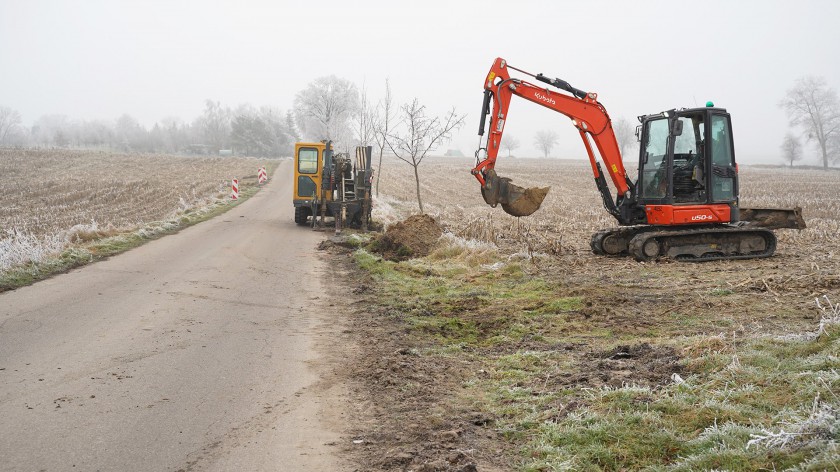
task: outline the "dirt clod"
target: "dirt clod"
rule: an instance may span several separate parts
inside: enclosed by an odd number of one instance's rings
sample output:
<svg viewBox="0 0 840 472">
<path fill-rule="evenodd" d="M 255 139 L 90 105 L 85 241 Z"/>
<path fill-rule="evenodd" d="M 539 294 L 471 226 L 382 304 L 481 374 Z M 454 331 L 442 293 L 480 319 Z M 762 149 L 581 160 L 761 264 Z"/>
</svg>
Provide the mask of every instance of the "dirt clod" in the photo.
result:
<svg viewBox="0 0 840 472">
<path fill-rule="evenodd" d="M 375 252 L 380 254 L 387 260 L 400 261 L 428 255 L 444 231 L 434 218 L 425 214 L 423 215 L 414 215 L 401 222 L 396 223 L 372 241 L 370 248 Z"/>
</svg>

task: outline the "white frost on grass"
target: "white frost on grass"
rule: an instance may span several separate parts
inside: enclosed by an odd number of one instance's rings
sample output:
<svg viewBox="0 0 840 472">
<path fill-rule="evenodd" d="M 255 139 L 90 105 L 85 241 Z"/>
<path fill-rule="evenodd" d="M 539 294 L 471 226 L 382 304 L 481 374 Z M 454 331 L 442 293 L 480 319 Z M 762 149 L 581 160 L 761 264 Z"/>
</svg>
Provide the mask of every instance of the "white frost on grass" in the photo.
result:
<svg viewBox="0 0 840 472">
<path fill-rule="evenodd" d="M 818 396 L 815 400 L 810 415 L 797 421 L 782 423 L 786 426 L 775 432 L 764 429 L 759 433 L 750 435 L 751 439 L 747 443 L 747 448 L 754 446 L 763 446 L 767 448 L 791 448 L 805 446 L 820 442 L 821 447 L 827 447 L 838 448 L 835 439 L 840 433 L 840 410 L 834 405 L 820 401 Z"/>
<path fill-rule="evenodd" d="M 30 233 L 13 228 L 5 230 L 4 234 L 0 235 L 0 270 L 5 270 L 15 266 L 41 262 L 61 252 L 69 243 L 65 234 L 57 234 L 38 237 Z"/>
<path fill-rule="evenodd" d="M 371 216 L 373 220 L 381 222 L 386 229 L 390 226 L 404 219 L 403 217 L 403 213 L 396 208 L 404 202 L 388 196 L 383 195 L 381 196 L 374 196 L 371 212 Z"/>
<path fill-rule="evenodd" d="M 491 264 L 486 264 L 481 266 L 482 269 L 493 271 L 496 271 L 500 269 L 505 265 L 503 262 L 499 261 Z"/>
<path fill-rule="evenodd" d="M 486 242 L 474 239 L 470 239 L 461 237 L 448 232 L 444 232 L 441 237 L 441 242 L 449 246 L 471 251 L 481 251 L 496 250 L 497 246 L 491 243 Z"/>
<path fill-rule="evenodd" d="M 816 306 L 821 311 L 821 316 L 819 324 L 816 330 L 812 332 L 782 335 L 777 338 L 783 341 L 812 341 L 818 339 L 825 334 L 830 327 L 840 325 L 840 304 L 836 304 L 831 301 L 827 295 L 824 295 L 815 299 Z"/>
<path fill-rule="evenodd" d="M 521 251 L 511 254 L 507 257 L 509 261 L 514 260 L 523 260 L 528 261 L 544 259 L 551 257 L 548 254 L 540 252 L 530 252 L 526 250 L 521 250 Z"/>
<path fill-rule="evenodd" d="M 76 244 L 112 236 L 134 233 L 147 239 L 177 229 L 183 225 L 181 218 L 188 211 L 195 217 L 206 214 L 218 206 L 227 204 L 226 199 L 198 198 L 187 200 L 181 197 L 178 204 L 178 209 L 173 212 L 167 220 L 145 223 L 138 222 L 136 229 L 129 228 L 117 229 L 110 225 L 104 227 L 94 220 L 86 224 L 77 224 L 66 230 L 56 233 L 38 236 L 17 228 L 7 229 L 0 233 L 0 272 L 31 263 L 43 263 L 55 258 Z"/>
<path fill-rule="evenodd" d="M 806 416 L 795 417 L 790 421 L 782 422 L 778 432 L 764 428 L 758 433 L 750 435 L 751 439 L 747 443 L 747 449 L 753 446 L 779 449 L 812 446 L 824 452 L 829 451 L 834 454 L 840 449 L 836 438 L 840 437 L 840 407 L 837 403 L 838 397 L 829 389 L 834 398 L 827 402 L 821 401 L 819 393 L 814 399 L 810 413 Z M 784 340 L 790 342 L 813 342 L 829 334 L 829 329 L 840 324 L 840 305 L 832 303 L 827 295 L 814 300 L 821 313 L 820 325 L 815 331 L 793 336 L 787 336 Z M 838 372 L 832 369 L 815 378 L 828 387 L 838 378 Z"/>
</svg>

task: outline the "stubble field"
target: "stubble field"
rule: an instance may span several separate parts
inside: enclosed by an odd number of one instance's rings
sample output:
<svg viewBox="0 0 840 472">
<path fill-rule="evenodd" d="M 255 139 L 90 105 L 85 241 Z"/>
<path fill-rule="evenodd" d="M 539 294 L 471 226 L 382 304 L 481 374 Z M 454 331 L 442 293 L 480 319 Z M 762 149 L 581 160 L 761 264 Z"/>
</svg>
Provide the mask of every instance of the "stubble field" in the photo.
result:
<svg viewBox="0 0 840 472">
<path fill-rule="evenodd" d="M 518 218 L 509 216 L 500 208 L 491 208 L 483 202 L 477 181 L 470 175 L 471 159 L 432 158 L 421 167 L 421 189 L 427 213 L 433 215 L 452 235 L 491 244 L 505 254 L 531 255 L 533 269 L 548 277 L 614 280 L 633 279 L 641 272 L 653 271 L 652 264 L 639 263 L 630 258 L 598 257 L 591 253 L 589 245 L 591 235 L 601 229 L 616 226 L 616 222 L 603 208 L 588 162 L 556 159 L 501 159 L 497 169 L 500 175 L 512 178 L 513 182 L 524 187 L 550 186 L 551 190 L 539 210 L 529 217 Z M 787 297 L 787 302 L 811 305 L 815 297 L 825 295 L 827 289 L 840 287 L 840 171 L 830 171 L 740 166 L 741 203 L 743 207 L 791 208 L 801 206 L 808 227 L 804 230 L 780 230 L 776 232 L 779 242 L 775 258 L 711 264 L 690 264 L 667 261 L 653 264 L 655 274 L 668 280 L 668 288 L 686 283 L 724 289 L 743 288 L 779 297 L 783 293 L 797 295 Z M 383 165 L 380 187 L 383 203 L 391 208 L 382 212 L 386 221 L 398 219 L 390 214 L 404 216 L 418 212 L 409 166 L 394 160 Z M 627 171 L 633 179 L 635 170 L 631 167 Z"/>
<path fill-rule="evenodd" d="M 0 271 L 16 267 L 41 263 L 54 258 L 73 245 L 101 238 L 140 231 L 149 234 L 171 230 L 220 203 L 227 202 L 231 178 L 238 177 L 242 191 L 255 182 L 257 169 L 265 162 L 247 158 L 189 157 L 142 154 L 122 154 L 93 151 L 59 150 L 20 150 L 0 149 L 0 193 L 2 200 L 0 207 Z"/>
</svg>

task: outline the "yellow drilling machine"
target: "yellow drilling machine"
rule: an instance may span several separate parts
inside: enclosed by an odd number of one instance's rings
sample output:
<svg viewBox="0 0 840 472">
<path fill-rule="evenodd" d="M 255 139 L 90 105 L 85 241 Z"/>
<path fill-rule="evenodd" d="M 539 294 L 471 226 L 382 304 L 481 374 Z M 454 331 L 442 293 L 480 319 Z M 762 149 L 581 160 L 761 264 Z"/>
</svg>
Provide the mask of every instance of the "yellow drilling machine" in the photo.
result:
<svg viewBox="0 0 840 472">
<path fill-rule="evenodd" d="M 309 225 L 315 229 L 324 230 L 326 217 L 333 217 L 337 235 L 344 226 L 352 226 L 367 230 L 371 213 L 371 184 L 374 172 L 371 166 L 372 150 L 371 146 L 357 146 L 354 159 L 347 153 L 335 153 L 330 141 L 324 142 L 299 142 L 295 144 L 294 167 L 294 186 L 293 203 L 295 210 L 295 222 L 300 225 Z"/>
</svg>

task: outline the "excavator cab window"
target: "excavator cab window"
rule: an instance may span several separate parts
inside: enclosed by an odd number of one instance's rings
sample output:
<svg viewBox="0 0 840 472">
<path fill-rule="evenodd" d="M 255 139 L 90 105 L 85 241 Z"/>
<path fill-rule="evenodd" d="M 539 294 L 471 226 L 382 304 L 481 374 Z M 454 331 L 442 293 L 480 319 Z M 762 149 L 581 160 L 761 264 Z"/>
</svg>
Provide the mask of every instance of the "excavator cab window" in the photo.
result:
<svg viewBox="0 0 840 472">
<path fill-rule="evenodd" d="M 651 119 L 644 123 L 642 133 L 642 158 L 640 164 L 640 183 L 638 187 L 641 198 L 651 203 L 695 204 L 707 202 L 706 159 L 704 140 L 705 136 L 705 110 L 698 112 L 678 112 L 680 115 Z"/>
<path fill-rule="evenodd" d="M 711 118 L 711 176 L 712 200 L 716 202 L 730 202 L 735 200 L 736 190 L 736 171 L 734 162 L 730 121 L 728 116 L 715 114 Z"/>
<path fill-rule="evenodd" d="M 706 203 L 706 185 L 704 177 L 704 147 L 703 143 L 704 129 L 704 112 L 681 116 L 677 119 L 682 123 L 683 133 L 675 138 L 673 165 L 673 195 L 675 203 Z"/>
<path fill-rule="evenodd" d="M 661 199 L 667 197 L 667 181 L 668 177 L 667 166 L 667 149 L 669 134 L 669 126 L 668 119 L 663 118 L 647 121 L 644 125 L 642 140 L 642 157 L 640 165 L 640 179 L 638 187 L 643 199 Z"/>
</svg>

